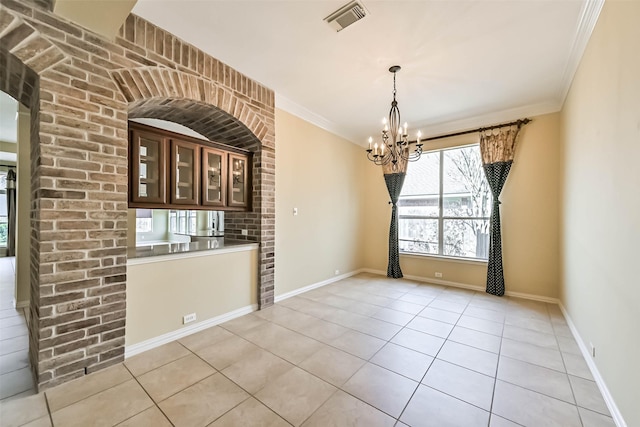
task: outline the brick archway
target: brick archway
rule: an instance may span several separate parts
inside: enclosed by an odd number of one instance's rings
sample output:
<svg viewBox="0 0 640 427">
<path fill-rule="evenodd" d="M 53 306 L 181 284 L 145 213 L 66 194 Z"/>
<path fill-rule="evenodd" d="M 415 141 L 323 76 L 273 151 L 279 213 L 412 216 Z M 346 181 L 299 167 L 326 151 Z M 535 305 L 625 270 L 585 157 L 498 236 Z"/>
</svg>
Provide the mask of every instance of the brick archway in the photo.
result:
<svg viewBox="0 0 640 427">
<path fill-rule="evenodd" d="M 213 105 L 189 99 L 178 99 L 157 97 L 140 100 L 129 104 L 129 118 L 154 118 L 179 123 L 193 130 L 211 140 L 254 152 L 260 151 L 262 143 L 259 138 L 242 122 L 237 118 Z"/>
<path fill-rule="evenodd" d="M 177 121 L 211 138 L 254 151 L 253 211 L 225 214 L 225 231 L 229 234 L 248 228 L 250 236 L 237 236 L 259 242 L 260 307 L 272 305 L 274 296 L 275 239 L 275 109 L 272 91 L 169 33 L 134 15 L 129 16 L 114 41 L 109 41 L 52 13 L 50 0 L 1 0 L 0 5 L 0 83 L 5 91 L 32 109 L 31 255 L 31 294 L 30 355 L 38 388 L 42 390 L 123 361 L 126 316 L 127 244 L 127 117 L 140 114 Z"/>
<path fill-rule="evenodd" d="M 185 72 L 158 67 L 140 67 L 140 68 L 112 71 L 110 75 L 129 105 L 129 118 L 152 118 L 170 121 L 186 126 L 212 140 L 248 150 L 254 154 L 252 171 L 253 183 L 252 212 L 228 212 L 225 216 L 225 235 L 236 240 L 248 240 L 260 243 L 258 300 L 261 308 L 272 305 L 274 300 L 275 238 L 275 216 L 274 195 L 275 156 L 273 132 L 273 125 L 269 125 L 260 110 L 229 89 L 214 81 Z M 243 229 L 248 230 L 248 235 L 241 234 Z"/>
</svg>

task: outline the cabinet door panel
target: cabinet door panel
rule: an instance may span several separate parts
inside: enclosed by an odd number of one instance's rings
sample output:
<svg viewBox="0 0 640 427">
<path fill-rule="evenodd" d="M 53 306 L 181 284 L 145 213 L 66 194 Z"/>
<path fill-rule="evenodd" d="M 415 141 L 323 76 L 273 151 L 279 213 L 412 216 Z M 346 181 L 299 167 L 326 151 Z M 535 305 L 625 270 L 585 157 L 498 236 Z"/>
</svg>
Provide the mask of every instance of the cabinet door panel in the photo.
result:
<svg viewBox="0 0 640 427">
<path fill-rule="evenodd" d="M 229 194 L 227 198 L 227 205 L 231 207 L 248 207 L 248 202 L 251 195 L 248 193 L 248 168 L 249 168 L 247 156 L 236 154 L 229 154 Z"/>
<path fill-rule="evenodd" d="M 226 202 L 227 155 L 225 152 L 211 148 L 202 148 L 202 193 L 201 204 L 207 206 L 225 207 Z"/>
<path fill-rule="evenodd" d="M 167 142 L 166 138 L 147 132 L 132 130 L 130 139 L 131 141 L 131 151 L 132 159 L 130 201 L 140 203 L 159 203 L 163 204 L 167 202 L 166 193 L 166 158 Z"/>
<path fill-rule="evenodd" d="M 199 157 L 199 145 L 188 142 L 176 140 L 171 140 L 171 169 L 172 173 L 171 190 L 171 203 L 187 205 L 197 205 L 199 202 L 199 168 L 200 164 Z"/>
</svg>

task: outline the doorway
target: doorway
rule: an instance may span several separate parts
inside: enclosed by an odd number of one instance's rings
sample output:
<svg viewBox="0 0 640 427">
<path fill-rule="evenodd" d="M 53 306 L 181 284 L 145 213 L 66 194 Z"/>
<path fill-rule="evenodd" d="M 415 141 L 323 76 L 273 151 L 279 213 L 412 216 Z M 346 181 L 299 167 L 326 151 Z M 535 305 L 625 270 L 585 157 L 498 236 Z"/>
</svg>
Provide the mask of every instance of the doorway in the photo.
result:
<svg viewBox="0 0 640 427">
<path fill-rule="evenodd" d="M 0 400 L 4 400 L 35 393 L 35 389 L 29 359 L 29 334 L 28 330 L 29 310 L 30 217 L 29 213 L 30 195 L 30 115 L 28 110 L 4 92 L 0 92 Z"/>
</svg>

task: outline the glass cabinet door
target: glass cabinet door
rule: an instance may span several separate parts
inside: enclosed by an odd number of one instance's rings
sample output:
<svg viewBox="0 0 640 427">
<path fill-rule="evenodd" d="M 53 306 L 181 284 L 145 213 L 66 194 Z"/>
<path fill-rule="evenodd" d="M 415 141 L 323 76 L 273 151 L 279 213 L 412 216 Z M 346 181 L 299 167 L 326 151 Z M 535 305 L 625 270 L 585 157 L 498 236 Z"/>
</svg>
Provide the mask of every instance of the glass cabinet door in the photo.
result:
<svg viewBox="0 0 640 427">
<path fill-rule="evenodd" d="M 131 137 L 132 144 L 131 148 L 132 160 L 131 187 L 131 201 L 136 202 L 155 203 L 162 204 L 166 203 L 166 151 L 167 143 L 166 139 L 158 135 L 141 131 L 133 130 Z"/>
<path fill-rule="evenodd" d="M 229 154 L 229 188 L 230 194 L 228 198 L 228 206 L 239 207 L 244 207 L 248 206 L 248 201 L 249 195 L 247 190 L 248 188 L 248 170 L 247 157 L 239 154 Z"/>
<path fill-rule="evenodd" d="M 189 204 L 193 205 L 198 204 L 199 160 L 199 145 L 193 143 L 175 140 L 171 140 L 171 164 L 173 175 L 171 192 L 171 202 L 177 204 Z"/>
<path fill-rule="evenodd" d="M 202 151 L 202 204 L 209 206 L 225 206 L 226 200 L 226 187 L 227 165 L 227 154 L 222 151 L 204 147 Z"/>
</svg>

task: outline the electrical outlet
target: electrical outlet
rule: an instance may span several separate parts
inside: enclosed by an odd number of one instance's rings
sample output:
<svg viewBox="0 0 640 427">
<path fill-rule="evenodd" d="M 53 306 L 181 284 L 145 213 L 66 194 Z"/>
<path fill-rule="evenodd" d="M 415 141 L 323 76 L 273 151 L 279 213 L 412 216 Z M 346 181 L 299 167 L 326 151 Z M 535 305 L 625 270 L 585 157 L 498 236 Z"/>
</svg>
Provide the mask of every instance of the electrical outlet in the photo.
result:
<svg viewBox="0 0 640 427">
<path fill-rule="evenodd" d="M 334 273 L 335 277 L 336 276 L 340 274 L 340 270 L 336 269 Z"/>
<path fill-rule="evenodd" d="M 589 343 L 591 352 L 591 355 L 594 359 L 596 356 L 596 349 L 593 343 L 589 342 L 591 343 Z"/>
<path fill-rule="evenodd" d="M 184 316 L 183 317 L 183 324 L 191 323 L 192 322 L 196 320 L 196 313 L 192 313 Z"/>
<path fill-rule="evenodd" d="M 242 229 L 241 231 L 241 235 L 246 236 L 248 235 L 248 230 L 246 229 Z"/>
<path fill-rule="evenodd" d="M 443 276 L 444 275 L 440 272 L 435 272 L 435 277 L 438 278 L 442 278 Z"/>
<path fill-rule="evenodd" d="M 296 216 L 298 215 L 298 209 L 299 208 L 295 207 L 293 209 L 293 215 Z"/>
</svg>

